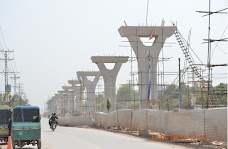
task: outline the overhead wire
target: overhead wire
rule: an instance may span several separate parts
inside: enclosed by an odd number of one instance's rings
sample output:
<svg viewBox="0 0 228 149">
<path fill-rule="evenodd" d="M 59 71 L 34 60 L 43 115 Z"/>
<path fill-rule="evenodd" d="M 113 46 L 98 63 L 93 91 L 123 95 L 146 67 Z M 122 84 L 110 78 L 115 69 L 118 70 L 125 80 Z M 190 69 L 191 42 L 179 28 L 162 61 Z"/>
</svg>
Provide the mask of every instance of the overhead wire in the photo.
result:
<svg viewBox="0 0 228 149">
<path fill-rule="evenodd" d="M 227 53 L 221 49 L 221 48 L 216 45 L 218 49 L 224 53 L 224 54 L 228 55 L 228 53 Z M 214 44 L 215 44 L 215 43 L 214 42 Z"/>
<path fill-rule="evenodd" d="M 11 63 L 7 63 L 9 64 L 8 71 L 13 71 L 11 72 L 17 73 L 17 69 L 15 57 L 14 51 L 12 52 L 13 54 L 13 64 Z M 0 29 L 2 40 L 6 49 L 8 49 L 5 39 L 3 33 L 1 26 L 0 24 Z M 4 49 L 3 46 L 3 45 L 0 41 L 0 46 L 3 50 Z M 2 65 L 1 64 L 0 62 L 0 66 L 4 72 L 4 69 Z M 11 79 L 11 83 L 14 83 L 14 81 L 15 80 Z M 2 55 L 0 56 L 4 55 L 3 51 L 1 51 Z M 18 85 L 20 81 L 20 77 L 19 80 L 17 83 Z M 9 76 L 13 75 L 11 73 L 10 72 Z M 5 57 L 1 58 L 4 59 L 4 58 Z M 13 76 L 14 78 L 14 75 Z"/>
<path fill-rule="evenodd" d="M 3 46 L 1 42 L 1 39 L 0 41 L 1 53 L 4 54 L 2 53 L 3 47 Z M 2 72 L 4 70 L 0 62 L 0 65 L 2 69 Z M 3 58 L 1 57 L 0 57 L 1 60 Z M 0 24 L 0 30 L 1 28 L 1 26 Z M 1 30 L 1 34 L 2 34 L 2 30 Z M 1 54 L 0 56 L 2 56 Z M 3 38 L 3 35 L 2 36 Z"/>
<path fill-rule="evenodd" d="M 192 46 L 189 46 L 189 50 L 190 48 L 193 53 L 197 58 L 200 62 L 202 65 L 203 63 L 194 51 L 191 47 Z M 181 33 L 179 32 L 180 35 L 185 42 L 186 44 L 187 42 Z M 193 59 L 193 58 L 192 57 L 192 59 Z"/>
<path fill-rule="evenodd" d="M 0 24 L 0 29 L 2 38 L 5 45 L 6 49 L 8 49 L 4 38 L 1 26 Z"/>
<path fill-rule="evenodd" d="M 0 48 L 3 49 L 3 47 L 1 43 L 1 40 L 0 42 Z"/>
<path fill-rule="evenodd" d="M 170 97 L 167 97 L 170 92 L 175 88 L 173 87 L 176 87 L 178 83 L 177 79 L 179 78 L 178 74 L 175 80 L 174 78 L 174 81 L 172 83 L 167 89 L 164 93 L 162 97 L 161 96 L 161 101 L 160 106 L 164 103 L 168 101 L 166 100 Z M 187 73 L 188 67 L 185 69 L 184 69 L 181 77 L 183 77 L 184 74 L 185 76 L 186 71 Z"/>
<path fill-rule="evenodd" d="M 220 49 L 221 51 L 227 55 L 228 55 L 228 54 L 218 47 L 218 44 L 221 42 L 217 42 L 217 43 L 212 51 L 211 59 L 216 48 Z M 227 29 L 228 25 L 227 25 L 223 33 L 220 38 L 221 39 L 222 39 Z M 215 44 L 215 43 L 214 42 L 214 44 Z"/>
</svg>

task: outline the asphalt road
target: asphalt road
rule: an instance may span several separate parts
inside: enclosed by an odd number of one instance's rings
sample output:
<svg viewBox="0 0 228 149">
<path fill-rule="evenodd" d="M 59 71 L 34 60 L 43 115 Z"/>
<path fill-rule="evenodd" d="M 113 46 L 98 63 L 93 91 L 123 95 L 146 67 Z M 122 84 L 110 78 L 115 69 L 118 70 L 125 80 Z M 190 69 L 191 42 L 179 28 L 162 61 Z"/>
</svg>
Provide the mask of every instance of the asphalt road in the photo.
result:
<svg viewBox="0 0 228 149">
<path fill-rule="evenodd" d="M 119 133 L 115 133 L 102 130 L 89 128 L 65 127 L 58 126 L 56 130 L 52 131 L 49 127 L 47 118 L 42 118 L 42 149 L 66 149 L 64 148 L 71 149 L 186 149 L 187 147 L 166 143 L 154 141 L 129 135 Z M 35 149 L 38 147 L 30 145 L 28 146 L 24 146 L 23 149 Z M 0 145 L 5 149 L 7 149 L 6 148 L 5 144 L 4 146 Z"/>
</svg>

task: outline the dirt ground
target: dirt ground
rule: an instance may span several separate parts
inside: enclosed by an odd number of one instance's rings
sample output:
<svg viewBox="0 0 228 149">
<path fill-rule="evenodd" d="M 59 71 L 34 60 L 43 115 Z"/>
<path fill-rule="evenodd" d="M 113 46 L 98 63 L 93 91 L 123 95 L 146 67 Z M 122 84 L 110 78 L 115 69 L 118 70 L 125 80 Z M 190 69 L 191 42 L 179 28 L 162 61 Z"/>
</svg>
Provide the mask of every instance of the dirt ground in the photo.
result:
<svg viewBox="0 0 228 149">
<path fill-rule="evenodd" d="M 182 141 L 178 140 L 179 141 L 173 141 L 169 136 L 168 140 L 164 140 L 158 139 L 156 140 L 152 140 L 152 136 L 156 136 L 159 138 L 159 136 L 164 135 L 156 132 L 149 132 L 149 134 L 144 134 L 146 135 L 140 134 L 138 130 L 131 130 L 119 128 L 114 127 L 112 128 L 104 128 L 96 125 L 92 125 L 90 126 L 82 126 L 85 128 L 102 129 L 108 131 L 110 131 L 116 133 L 123 133 L 128 135 L 132 135 L 138 137 L 144 138 L 153 141 L 157 141 L 165 143 L 173 144 L 177 144 L 186 147 L 198 149 L 227 149 L 227 143 L 225 142 L 213 141 L 209 142 L 205 140 L 206 141 L 193 140 L 195 141 L 189 140 L 191 139 L 186 139 Z"/>
</svg>

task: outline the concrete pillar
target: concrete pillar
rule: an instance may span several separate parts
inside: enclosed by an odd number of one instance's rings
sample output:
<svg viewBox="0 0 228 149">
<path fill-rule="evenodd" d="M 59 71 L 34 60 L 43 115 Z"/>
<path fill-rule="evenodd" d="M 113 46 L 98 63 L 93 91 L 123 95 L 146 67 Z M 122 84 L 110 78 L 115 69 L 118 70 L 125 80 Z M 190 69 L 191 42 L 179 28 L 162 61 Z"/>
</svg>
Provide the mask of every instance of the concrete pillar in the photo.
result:
<svg viewBox="0 0 228 149">
<path fill-rule="evenodd" d="M 60 99 L 61 95 L 59 94 L 55 94 L 54 97 L 56 98 L 57 104 L 57 110 L 56 114 L 60 116 L 62 112 L 63 108 L 63 103 L 61 97 Z"/>
<path fill-rule="evenodd" d="M 64 86 L 63 85 L 62 90 L 63 88 L 66 94 L 66 99 L 67 109 L 68 113 L 72 114 L 74 109 L 74 91 L 72 87 L 70 86 Z"/>
<path fill-rule="evenodd" d="M 58 103 L 55 97 L 53 96 L 51 99 L 52 102 L 53 112 L 56 113 L 58 112 Z"/>
<path fill-rule="evenodd" d="M 66 93 L 65 91 L 59 91 L 57 92 L 61 95 L 60 96 L 62 103 L 62 114 L 64 117 L 67 110 L 67 106 Z"/>
<path fill-rule="evenodd" d="M 74 107 L 75 111 L 75 113 L 81 113 L 82 112 L 81 109 L 81 105 L 82 107 L 81 103 L 82 103 L 80 98 L 81 96 L 81 91 L 80 90 L 81 88 L 78 80 L 68 80 L 68 83 L 73 86 L 72 87 L 74 90 L 74 95 L 76 95 L 75 103 Z M 84 88 L 82 88 L 83 90 L 84 92 Z"/>
<path fill-rule="evenodd" d="M 48 106 L 50 110 L 48 111 L 51 113 L 56 113 L 57 111 L 57 105 L 58 107 L 57 102 L 55 98 L 56 97 L 52 97 L 48 102 Z"/>
<path fill-rule="evenodd" d="M 47 105 L 48 109 L 47 107 L 48 111 L 48 115 L 49 114 L 52 112 L 51 101 L 52 100 L 48 100 L 47 103 Z"/>
<path fill-rule="evenodd" d="M 93 63 L 96 63 L 104 79 L 104 88 L 105 96 L 104 94 L 105 99 L 105 103 L 104 107 L 105 111 L 103 112 L 107 112 L 107 100 L 108 98 L 111 103 L 111 107 L 110 111 L 112 111 L 116 110 L 116 78 L 119 71 L 122 65 L 122 63 L 126 63 L 128 60 L 128 56 L 92 56 L 91 59 Z M 115 64 L 114 68 L 110 70 L 105 67 L 104 63 L 115 63 Z"/>
<path fill-rule="evenodd" d="M 152 105 L 148 105 L 147 101 L 151 101 L 149 103 L 153 105 L 154 105 L 157 100 L 157 65 L 159 54 L 167 38 L 173 35 L 176 29 L 176 26 L 121 26 L 118 30 L 122 38 L 123 37 L 127 37 L 134 52 L 137 58 L 138 65 L 139 95 L 139 100 L 140 98 L 142 102 L 143 100 L 142 108 L 147 108 Z M 150 37 L 155 39 L 152 45 L 153 46 L 145 46 L 141 40 L 140 37 L 148 37 L 148 41 Z M 148 91 L 150 85 L 150 95 Z M 150 64 L 150 71 L 149 68 L 149 62 Z"/>
<path fill-rule="evenodd" d="M 96 110 L 96 97 L 95 90 L 101 74 L 100 73 L 99 71 L 90 71 L 92 72 L 84 71 L 79 71 L 78 70 L 77 75 L 79 78 L 80 76 L 83 81 L 83 84 L 87 91 L 86 108 L 86 112 L 88 113 L 95 112 Z M 93 76 L 95 77 L 94 80 L 89 80 L 88 78 L 89 76 Z"/>
</svg>

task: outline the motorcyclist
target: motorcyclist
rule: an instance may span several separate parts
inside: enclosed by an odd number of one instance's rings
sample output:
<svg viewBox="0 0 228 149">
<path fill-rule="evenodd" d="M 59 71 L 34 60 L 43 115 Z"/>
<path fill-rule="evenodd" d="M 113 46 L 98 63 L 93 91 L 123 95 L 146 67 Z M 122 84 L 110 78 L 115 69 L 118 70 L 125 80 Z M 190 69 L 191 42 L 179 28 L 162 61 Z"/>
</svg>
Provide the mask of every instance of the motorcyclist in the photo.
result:
<svg viewBox="0 0 228 149">
<path fill-rule="evenodd" d="M 57 125 L 58 123 L 58 116 L 54 113 L 53 112 L 49 119 L 49 124 L 51 127 L 52 122 L 56 122 Z"/>
</svg>

